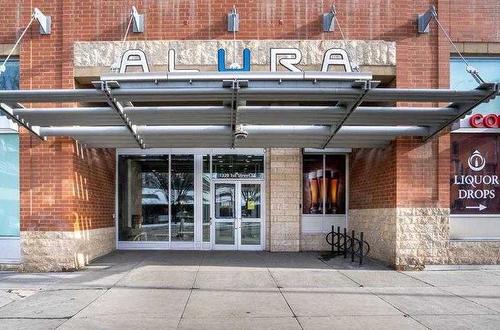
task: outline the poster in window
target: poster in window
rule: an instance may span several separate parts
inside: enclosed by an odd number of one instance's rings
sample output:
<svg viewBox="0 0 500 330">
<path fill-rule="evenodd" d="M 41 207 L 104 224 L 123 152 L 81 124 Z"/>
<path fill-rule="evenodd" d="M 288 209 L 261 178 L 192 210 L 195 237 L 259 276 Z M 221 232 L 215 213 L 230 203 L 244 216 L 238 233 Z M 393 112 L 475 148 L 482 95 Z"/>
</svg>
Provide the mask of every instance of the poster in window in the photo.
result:
<svg viewBox="0 0 500 330">
<path fill-rule="evenodd" d="M 345 155 L 310 155 L 306 154 L 303 158 L 303 214 L 345 214 Z"/>
<path fill-rule="evenodd" d="M 499 168 L 500 160 L 499 150 L 500 146 L 500 136 L 493 134 L 477 134 L 462 133 L 451 135 L 451 167 L 450 190 L 450 209 L 452 214 L 500 214 L 500 184 L 499 180 L 500 170 Z"/>
</svg>

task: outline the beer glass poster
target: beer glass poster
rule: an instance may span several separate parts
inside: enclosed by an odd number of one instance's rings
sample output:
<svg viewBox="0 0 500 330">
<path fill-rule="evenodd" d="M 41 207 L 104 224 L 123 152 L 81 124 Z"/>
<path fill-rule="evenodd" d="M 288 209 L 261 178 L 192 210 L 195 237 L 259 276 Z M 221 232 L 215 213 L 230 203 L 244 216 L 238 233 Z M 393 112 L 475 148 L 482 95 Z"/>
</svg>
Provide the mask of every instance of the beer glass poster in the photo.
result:
<svg viewBox="0 0 500 330">
<path fill-rule="evenodd" d="M 500 145 L 500 139 L 498 135 L 492 134 L 452 134 L 451 155 L 450 202 L 451 214 L 500 214 L 500 184 L 499 179 L 500 171 L 499 167 L 500 161 L 499 151 Z"/>
<path fill-rule="evenodd" d="M 327 155 L 305 154 L 303 158 L 303 214 L 345 214 L 345 155 Z"/>
</svg>

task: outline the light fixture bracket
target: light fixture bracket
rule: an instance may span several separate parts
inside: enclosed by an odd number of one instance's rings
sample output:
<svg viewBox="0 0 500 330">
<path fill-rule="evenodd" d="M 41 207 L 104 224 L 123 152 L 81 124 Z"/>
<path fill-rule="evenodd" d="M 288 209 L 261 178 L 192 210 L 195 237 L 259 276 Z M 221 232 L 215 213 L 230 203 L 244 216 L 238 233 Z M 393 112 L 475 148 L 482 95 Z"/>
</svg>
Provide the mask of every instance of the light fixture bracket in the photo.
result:
<svg viewBox="0 0 500 330">
<path fill-rule="evenodd" d="M 430 23 L 430 22 L 433 18 L 437 18 L 437 14 L 436 9 L 432 4 L 429 9 L 423 14 L 418 14 L 417 21 L 418 33 L 422 34 L 427 33 L 429 33 L 430 29 L 429 27 Z"/>
<path fill-rule="evenodd" d="M 40 34 L 45 35 L 51 34 L 51 16 L 48 16 L 42 13 L 39 9 L 35 7 L 33 11 L 32 17 L 39 23 L 40 27 Z"/>
<path fill-rule="evenodd" d="M 233 7 L 229 13 L 228 14 L 228 32 L 238 32 L 239 30 L 239 14 L 237 11 L 235 6 L 233 6 Z"/>
<path fill-rule="evenodd" d="M 134 33 L 144 33 L 145 29 L 145 23 L 144 14 L 139 14 L 135 6 L 132 6 L 131 14 L 133 22 L 133 29 L 132 29 Z"/>
<path fill-rule="evenodd" d="M 336 10 L 334 5 L 332 5 L 330 11 L 326 13 L 323 14 L 322 27 L 323 25 L 323 32 L 332 32 L 336 29 L 335 28 Z"/>
</svg>

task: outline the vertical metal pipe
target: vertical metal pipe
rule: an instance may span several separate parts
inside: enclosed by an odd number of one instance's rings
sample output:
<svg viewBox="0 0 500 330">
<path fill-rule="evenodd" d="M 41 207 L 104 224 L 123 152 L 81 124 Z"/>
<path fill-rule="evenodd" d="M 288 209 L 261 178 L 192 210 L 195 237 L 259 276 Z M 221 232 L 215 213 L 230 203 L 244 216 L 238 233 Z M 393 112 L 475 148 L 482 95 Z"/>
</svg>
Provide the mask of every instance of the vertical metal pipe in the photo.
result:
<svg viewBox="0 0 500 330">
<path fill-rule="evenodd" d="M 343 256 L 345 260 L 347 257 L 347 231 L 345 227 L 344 228 L 343 233 L 344 237 L 343 244 Z"/>
<path fill-rule="evenodd" d="M 341 245 L 340 240 L 341 235 L 340 226 L 338 226 L 337 229 L 337 253 L 340 253 L 341 249 Z"/>
<path fill-rule="evenodd" d="M 361 266 L 363 262 L 363 247 L 364 243 L 363 238 L 363 232 L 360 233 L 359 248 L 360 254 L 359 265 Z"/>
<path fill-rule="evenodd" d="M 334 243 L 335 229 L 334 225 L 332 225 L 331 232 L 331 248 L 332 258 L 333 256 L 335 251 L 334 248 Z"/>
<path fill-rule="evenodd" d="M 354 262 L 355 256 L 355 232 L 356 231 L 352 230 L 351 237 L 350 242 L 351 240 L 351 262 Z"/>
</svg>

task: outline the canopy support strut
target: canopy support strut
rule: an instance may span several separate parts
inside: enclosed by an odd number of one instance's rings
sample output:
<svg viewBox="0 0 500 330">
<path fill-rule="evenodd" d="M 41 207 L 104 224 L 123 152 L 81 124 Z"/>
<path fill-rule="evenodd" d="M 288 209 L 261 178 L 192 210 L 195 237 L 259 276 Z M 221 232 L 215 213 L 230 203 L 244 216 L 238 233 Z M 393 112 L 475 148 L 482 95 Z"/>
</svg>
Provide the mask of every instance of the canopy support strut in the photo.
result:
<svg viewBox="0 0 500 330">
<path fill-rule="evenodd" d="M 146 147 L 143 140 L 137 132 L 137 127 L 134 125 L 132 123 L 126 114 L 125 114 L 123 105 L 113 97 L 112 92 L 112 87 L 119 87 L 119 83 L 112 81 L 101 81 L 100 86 L 101 90 L 105 96 L 108 104 L 120 117 L 127 128 L 131 133 L 141 149 L 145 149 Z"/>
<path fill-rule="evenodd" d="M 343 118 L 339 121 L 337 125 L 332 126 L 330 134 L 323 145 L 322 144 L 322 149 L 326 148 L 350 116 L 361 103 L 370 90 L 373 88 L 371 80 L 364 80 L 360 81 L 356 81 L 354 87 L 360 87 L 361 89 L 360 95 L 358 97 L 354 102 L 349 103 L 343 107 L 345 108 L 345 114 Z"/>
<path fill-rule="evenodd" d="M 18 115 L 14 114 L 14 109 L 4 103 L 0 103 L 0 112 L 5 114 L 7 118 L 8 118 L 26 129 L 32 134 L 34 135 L 41 140 L 46 140 L 46 138 L 41 136 L 40 134 L 39 127 L 30 125 L 28 122 L 18 116 Z"/>
<path fill-rule="evenodd" d="M 423 138 L 424 143 L 425 142 L 436 135 L 441 131 L 454 122 L 464 116 L 479 105 L 483 103 L 489 102 L 490 99 L 495 98 L 496 95 L 500 93 L 500 85 L 496 83 L 484 83 L 479 86 L 475 89 L 482 90 L 489 90 L 490 92 L 486 95 L 480 99 L 474 102 L 470 103 L 454 103 L 449 105 L 449 108 L 453 108 L 457 109 L 457 116 L 449 120 L 432 131 L 431 134 Z"/>
</svg>

